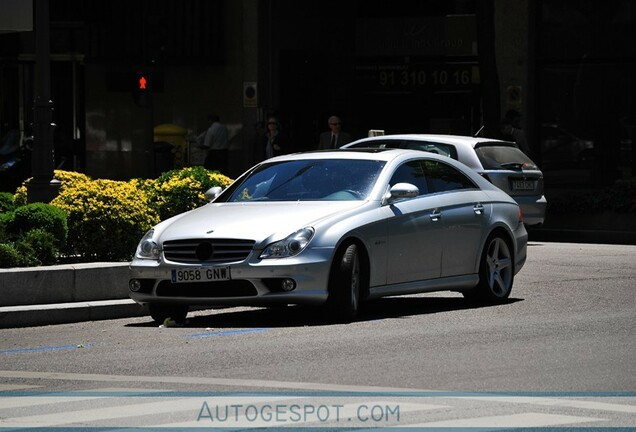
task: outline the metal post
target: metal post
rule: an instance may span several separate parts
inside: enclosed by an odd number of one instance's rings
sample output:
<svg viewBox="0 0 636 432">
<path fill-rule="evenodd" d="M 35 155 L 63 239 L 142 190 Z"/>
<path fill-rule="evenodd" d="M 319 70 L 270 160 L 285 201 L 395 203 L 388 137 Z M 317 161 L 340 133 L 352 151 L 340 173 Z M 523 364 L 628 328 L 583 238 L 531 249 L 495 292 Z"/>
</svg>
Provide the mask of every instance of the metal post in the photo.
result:
<svg viewBox="0 0 636 432">
<path fill-rule="evenodd" d="M 50 202 L 59 192 L 60 182 L 54 178 L 54 156 L 53 135 L 55 126 L 52 122 L 53 106 L 50 94 L 50 37 L 49 0 L 35 0 L 36 77 L 36 88 L 34 106 L 34 140 L 32 154 L 32 178 L 27 185 L 27 202 Z"/>
</svg>

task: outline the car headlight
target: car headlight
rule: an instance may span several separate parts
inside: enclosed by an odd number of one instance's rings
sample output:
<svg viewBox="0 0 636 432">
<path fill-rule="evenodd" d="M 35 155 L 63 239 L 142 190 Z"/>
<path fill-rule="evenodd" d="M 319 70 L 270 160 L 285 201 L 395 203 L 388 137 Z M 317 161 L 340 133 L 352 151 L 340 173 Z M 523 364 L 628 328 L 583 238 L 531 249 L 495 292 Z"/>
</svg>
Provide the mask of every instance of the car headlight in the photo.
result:
<svg viewBox="0 0 636 432">
<path fill-rule="evenodd" d="M 154 230 L 150 229 L 144 236 L 141 240 L 136 250 L 135 257 L 141 259 L 159 259 L 160 254 L 160 250 L 158 244 L 153 240 Z"/>
<path fill-rule="evenodd" d="M 263 259 L 268 258 L 280 258 L 291 257 L 297 255 L 304 250 L 312 238 L 315 232 L 314 228 L 310 227 L 306 227 L 290 235 L 284 239 L 268 245 L 263 251 L 259 257 Z"/>
</svg>

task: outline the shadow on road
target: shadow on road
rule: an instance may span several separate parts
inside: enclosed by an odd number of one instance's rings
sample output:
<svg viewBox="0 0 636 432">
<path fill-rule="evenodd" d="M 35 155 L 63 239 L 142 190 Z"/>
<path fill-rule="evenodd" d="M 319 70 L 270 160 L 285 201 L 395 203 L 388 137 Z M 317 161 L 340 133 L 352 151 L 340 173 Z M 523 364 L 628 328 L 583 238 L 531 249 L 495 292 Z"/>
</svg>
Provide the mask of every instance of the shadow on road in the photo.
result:
<svg viewBox="0 0 636 432">
<path fill-rule="evenodd" d="M 295 306 L 291 305 L 266 308 L 243 309 L 231 308 L 217 310 L 209 315 L 190 316 L 182 327 L 191 328 L 266 328 L 320 326 L 334 325 L 339 324 L 330 317 L 328 310 L 324 307 Z M 375 300 L 365 303 L 357 319 L 353 322 L 361 322 L 386 319 L 398 319 L 411 316 L 451 312 L 460 310 L 493 307 L 509 305 L 524 300 L 515 298 L 508 299 L 504 303 L 496 305 L 488 305 L 472 303 L 460 297 L 389 297 Z M 149 318 L 149 322 L 128 324 L 129 327 L 156 327 L 155 323 Z"/>
</svg>

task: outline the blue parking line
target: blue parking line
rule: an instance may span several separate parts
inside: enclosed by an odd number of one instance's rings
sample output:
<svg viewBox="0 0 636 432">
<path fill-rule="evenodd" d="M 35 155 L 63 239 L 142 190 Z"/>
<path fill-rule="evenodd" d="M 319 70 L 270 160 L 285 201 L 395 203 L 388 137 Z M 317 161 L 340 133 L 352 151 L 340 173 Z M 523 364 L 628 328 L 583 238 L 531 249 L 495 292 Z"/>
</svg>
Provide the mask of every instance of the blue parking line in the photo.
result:
<svg viewBox="0 0 636 432">
<path fill-rule="evenodd" d="M 24 348 L 20 348 L 0 351 L 0 354 L 16 354 L 36 352 L 55 351 L 64 350 L 68 350 L 84 348 L 88 348 L 92 347 L 92 344 L 74 344 L 76 345 L 53 346 L 44 347 Z"/>
<path fill-rule="evenodd" d="M 256 333 L 263 332 L 271 330 L 267 328 L 251 328 L 253 329 L 230 330 L 217 332 L 211 331 L 203 333 L 197 333 L 183 336 L 189 338 L 202 338 L 233 335 L 240 334 Z"/>
</svg>

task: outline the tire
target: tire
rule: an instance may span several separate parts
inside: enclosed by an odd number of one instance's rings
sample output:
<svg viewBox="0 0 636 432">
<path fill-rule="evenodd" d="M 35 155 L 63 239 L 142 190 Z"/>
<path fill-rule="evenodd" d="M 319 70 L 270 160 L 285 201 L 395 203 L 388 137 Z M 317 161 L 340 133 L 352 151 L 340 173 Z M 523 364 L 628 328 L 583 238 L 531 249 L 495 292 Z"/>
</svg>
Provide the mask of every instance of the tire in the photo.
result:
<svg viewBox="0 0 636 432">
<path fill-rule="evenodd" d="M 463 292 L 464 297 L 470 300 L 485 303 L 500 303 L 504 301 L 509 297 L 512 287 L 514 279 L 514 260 L 508 243 L 500 234 L 493 234 L 488 239 L 480 260 L 479 277 L 479 281 L 476 287 L 472 290 Z"/>
<path fill-rule="evenodd" d="M 340 254 L 336 258 L 332 267 L 332 271 L 330 276 L 328 306 L 334 318 L 339 322 L 351 322 L 357 315 L 359 310 L 361 295 L 361 283 L 360 260 L 356 244 L 351 244 Z"/>
<path fill-rule="evenodd" d="M 163 324 L 167 318 L 170 318 L 177 323 L 184 324 L 189 308 L 187 305 L 156 303 L 150 303 L 148 307 L 150 315 L 155 322 L 159 324 Z"/>
</svg>

